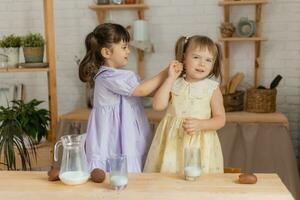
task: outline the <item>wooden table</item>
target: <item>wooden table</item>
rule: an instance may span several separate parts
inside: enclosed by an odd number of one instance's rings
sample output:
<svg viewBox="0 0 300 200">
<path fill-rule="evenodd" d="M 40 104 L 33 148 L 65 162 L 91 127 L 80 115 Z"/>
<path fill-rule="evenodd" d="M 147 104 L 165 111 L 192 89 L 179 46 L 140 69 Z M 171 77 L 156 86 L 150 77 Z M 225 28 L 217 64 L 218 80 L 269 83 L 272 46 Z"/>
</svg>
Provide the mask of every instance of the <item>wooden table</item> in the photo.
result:
<svg viewBox="0 0 300 200">
<path fill-rule="evenodd" d="M 46 172 L 24 172 L 0 171 L 0 197 L 4 200 L 66 200 L 68 199 L 77 200 L 121 199 L 127 200 L 142 199 L 165 199 L 208 199 L 213 200 L 217 199 L 246 200 L 269 200 L 274 200 L 278 199 L 283 200 L 294 199 L 284 185 L 276 174 L 257 174 L 258 182 L 253 185 L 238 184 L 237 181 L 238 174 L 229 174 L 207 175 L 201 176 L 199 180 L 194 182 L 185 181 L 181 177 L 174 175 L 152 174 L 129 174 L 129 183 L 126 189 L 122 191 L 115 191 L 109 188 L 108 179 L 103 183 L 94 183 L 90 181 L 82 185 L 72 186 L 65 185 L 59 181 L 53 182 L 47 181 L 47 176 Z"/>
<path fill-rule="evenodd" d="M 281 113 L 260 113 L 238 112 L 228 112 L 226 115 L 226 125 L 218 131 L 223 153 L 225 167 L 241 168 L 242 172 L 267 173 L 277 173 L 281 179 L 295 198 L 300 200 L 300 189 L 299 176 L 297 167 L 297 163 L 293 148 L 288 131 L 288 121 L 285 115 Z M 61 116 L 58 128 L 57 135 L 58 138 L 63 135 L 70 134 L 82 133 L 86 132 L 87 122 L 90 111 L 90 109 L 82 108 Z M 163 116 L 165 112 L 158 112 L 146 107 L 145 112 L 151 124 L 157 125 Z"/>
<path fill-rule="evenodd" d="M 285 125 L 283 126 L 288 126 L 288 120 L 286 116 L 279 112 L 273 113 L 252 113 L 243 111 L 241 112 L 227 112 L 226 115 L 226 123 L 234 122 L 245 123 L 279 123 Z M 87 108 L 80 108 L 68 113 L 63 115 L 59 117 L 60 122 L 61 121 L 80 121 L 87 122 L 89 114 L 91 110 Z M 146 107 L 145 112 L 151 124 L 158 124 L 164 115 L 164 112 L 153 111 L 155 110 Z"/>
</svg>

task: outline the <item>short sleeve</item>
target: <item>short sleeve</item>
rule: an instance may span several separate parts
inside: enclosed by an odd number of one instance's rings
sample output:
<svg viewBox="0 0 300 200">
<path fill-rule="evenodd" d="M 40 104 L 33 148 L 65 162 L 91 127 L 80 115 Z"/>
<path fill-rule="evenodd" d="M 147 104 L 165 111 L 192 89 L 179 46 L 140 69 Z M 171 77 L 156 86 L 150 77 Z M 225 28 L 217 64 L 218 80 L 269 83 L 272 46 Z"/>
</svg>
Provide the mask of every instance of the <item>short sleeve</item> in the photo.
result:
<svg viewBox="0 0 300 200">
<path fill-rule="evenodd" d="M 177 79 L 176 79 L 171 89 L 171 92 L 177 95 L 183 94 L 185 90 L 185 86 L 186 87 L 184 83 L 183 78 L 179 78 Z"/>
<path fill-rule="evenodd" d="M 140 80 L 136 74 L 134 72 L 125 70 L 115 70 L 107 73 L 105 71 L 104 73 L 101 77 L 103 83 L 106 88 L 112 92 L 120 95 L 131 96 L 135 88 L 140 84 Z"/>
</svg>

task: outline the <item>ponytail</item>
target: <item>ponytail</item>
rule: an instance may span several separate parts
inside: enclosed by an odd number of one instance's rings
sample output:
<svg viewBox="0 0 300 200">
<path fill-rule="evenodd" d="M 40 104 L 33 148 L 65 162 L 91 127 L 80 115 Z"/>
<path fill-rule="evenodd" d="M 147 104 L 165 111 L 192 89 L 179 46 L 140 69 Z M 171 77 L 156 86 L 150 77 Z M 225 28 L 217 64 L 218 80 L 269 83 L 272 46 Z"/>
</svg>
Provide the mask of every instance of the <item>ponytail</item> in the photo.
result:
<svg viewBox="0 0 300 200">
<path fill-rule="evenodd" d="M 183 36 L 182 36 L 177 40 L 175 48 L 175 59 L 180 62 L 182 63 L 184 59 L 185 48 L 187 41 L 186 42 L 187 37 Z"/>
<path fill-rule="evenodd" d="M 80 63 L 79 68 L 79 77 L 81 81 L 85 82 L 89 82 L 93 84 L 93 79 L 100 67 L 105 64 L 105 58 L 102 56 L 101 51 L 102 48 L 111 48 L 113 44 L 119 43 L 120 41 L 129 42 L 130 40 L 130 36 L 127 30 L 122 26 L 118 24 L 108 23 L 98 25 L 93 31 L 87 35 L 85 40 L 86 54 Z"/>
<path fill-rule="evenodd" d="M 80 63 L 79 68 L 79 77 L 81 81 L 86 82 L 91 81 L 91 80 L 97 72 L 99 67 L 104 64 L 104 59 L 101 54 L 99 46 L 96 38 L 93 32 L 92 32 L 87 35 L 87 36 L 85 40 L 86 54 L 85 56 Z"/>
<path fill-rule="evenodd" d="M 216 43 L 215 42 L 216 51 L 214 61 L 214 65 L 212 70 L 211 75 L 216 76 L 214 77 L 219 78 L 220 76 L 220 81 L 222 84 L 222 76 L 221 72 L 222 60 L 222 50 L 220 44 Z"/>
</svg>

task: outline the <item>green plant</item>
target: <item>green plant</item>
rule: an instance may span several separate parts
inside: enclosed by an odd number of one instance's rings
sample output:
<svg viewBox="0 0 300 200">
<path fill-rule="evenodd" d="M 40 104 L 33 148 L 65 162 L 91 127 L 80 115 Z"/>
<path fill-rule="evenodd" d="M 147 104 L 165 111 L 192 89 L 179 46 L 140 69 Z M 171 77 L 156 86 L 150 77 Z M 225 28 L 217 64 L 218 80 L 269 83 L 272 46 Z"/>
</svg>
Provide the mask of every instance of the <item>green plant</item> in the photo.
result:
<svg viewBox="0 0 300 200">
<path fill-rule="evenodd" d="M 0 40 L 0 47 L 3 48 L 17 48 L 21 46 L 21 38 L 20 36 L 16 36 L 12 34 L 8 36 L 4 36 L 3 39 Z"/>
<path fill-rule="evenodd" d="M 28 34 L 22 37 L 21 42 L 21 46 L 24 47 L 40 47 L 44 46 L 45 40 L 44 40 L 42 35 L 39 33 L 28 33 Z"/>
<path fill-rule="evenodd" d="M 0 163 L 6 166 L 8 170 L 16 170 L 16 155 L 19 155 L 21 160 L 22 170 L 31 169 L 30 151 L 34 159 L 36 159 L 36 148 L 35 144 L 40 141 L 43 136 L 47 136 L 47 127 L 49 123 L 50 119 L 49 115 L 49 111 L 42 109 L 38 109 L 37 106 L 43 102 L 35 99 L 25 104 L 22 100 L 12 101 L 14 104 L 11 106 L 5 107 L 1 106 L 0 109 L 0 161 L 3 154 L 4 158 L 4 162 Z M 28 147 L 30 150 L 29 152 Z"/>
<path fill-rule="evenodd" d="M 35 99 L 34 99 L 29 102 L 25 104 L 22 100 L 13 101 L 14 105 L 18 108 L 18 112 L 17 119 L 20 123 L 23 129 L 27 135 L 37 140 L 38 144 L 40 142 L 43 137 L 47 137 L 48 133 L 47 127 L 49 123 L 50 119 L 50 114 L 48 110 L 44 109 L 38 109 L 37 105 L 39 105 L 44 101 L 39 101 Z"/>
</svg>

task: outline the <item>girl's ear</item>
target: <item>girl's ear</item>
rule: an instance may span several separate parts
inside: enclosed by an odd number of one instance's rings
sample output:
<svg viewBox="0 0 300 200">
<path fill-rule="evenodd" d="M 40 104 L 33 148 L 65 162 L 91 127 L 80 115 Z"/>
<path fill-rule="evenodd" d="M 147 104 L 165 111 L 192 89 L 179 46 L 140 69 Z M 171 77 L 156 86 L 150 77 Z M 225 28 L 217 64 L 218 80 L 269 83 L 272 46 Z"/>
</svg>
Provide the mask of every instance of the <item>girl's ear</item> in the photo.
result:
<svg viewBox="0 0 300 200">
<path fill-rule="evenodd" d="M 109 48 L 103 47 L 105 48 L 100 49 L 102 50 L 100 51 L 102 56 L 106 59 L 110 58 L 111 54 L 111 52 Z"/>
</svg>

